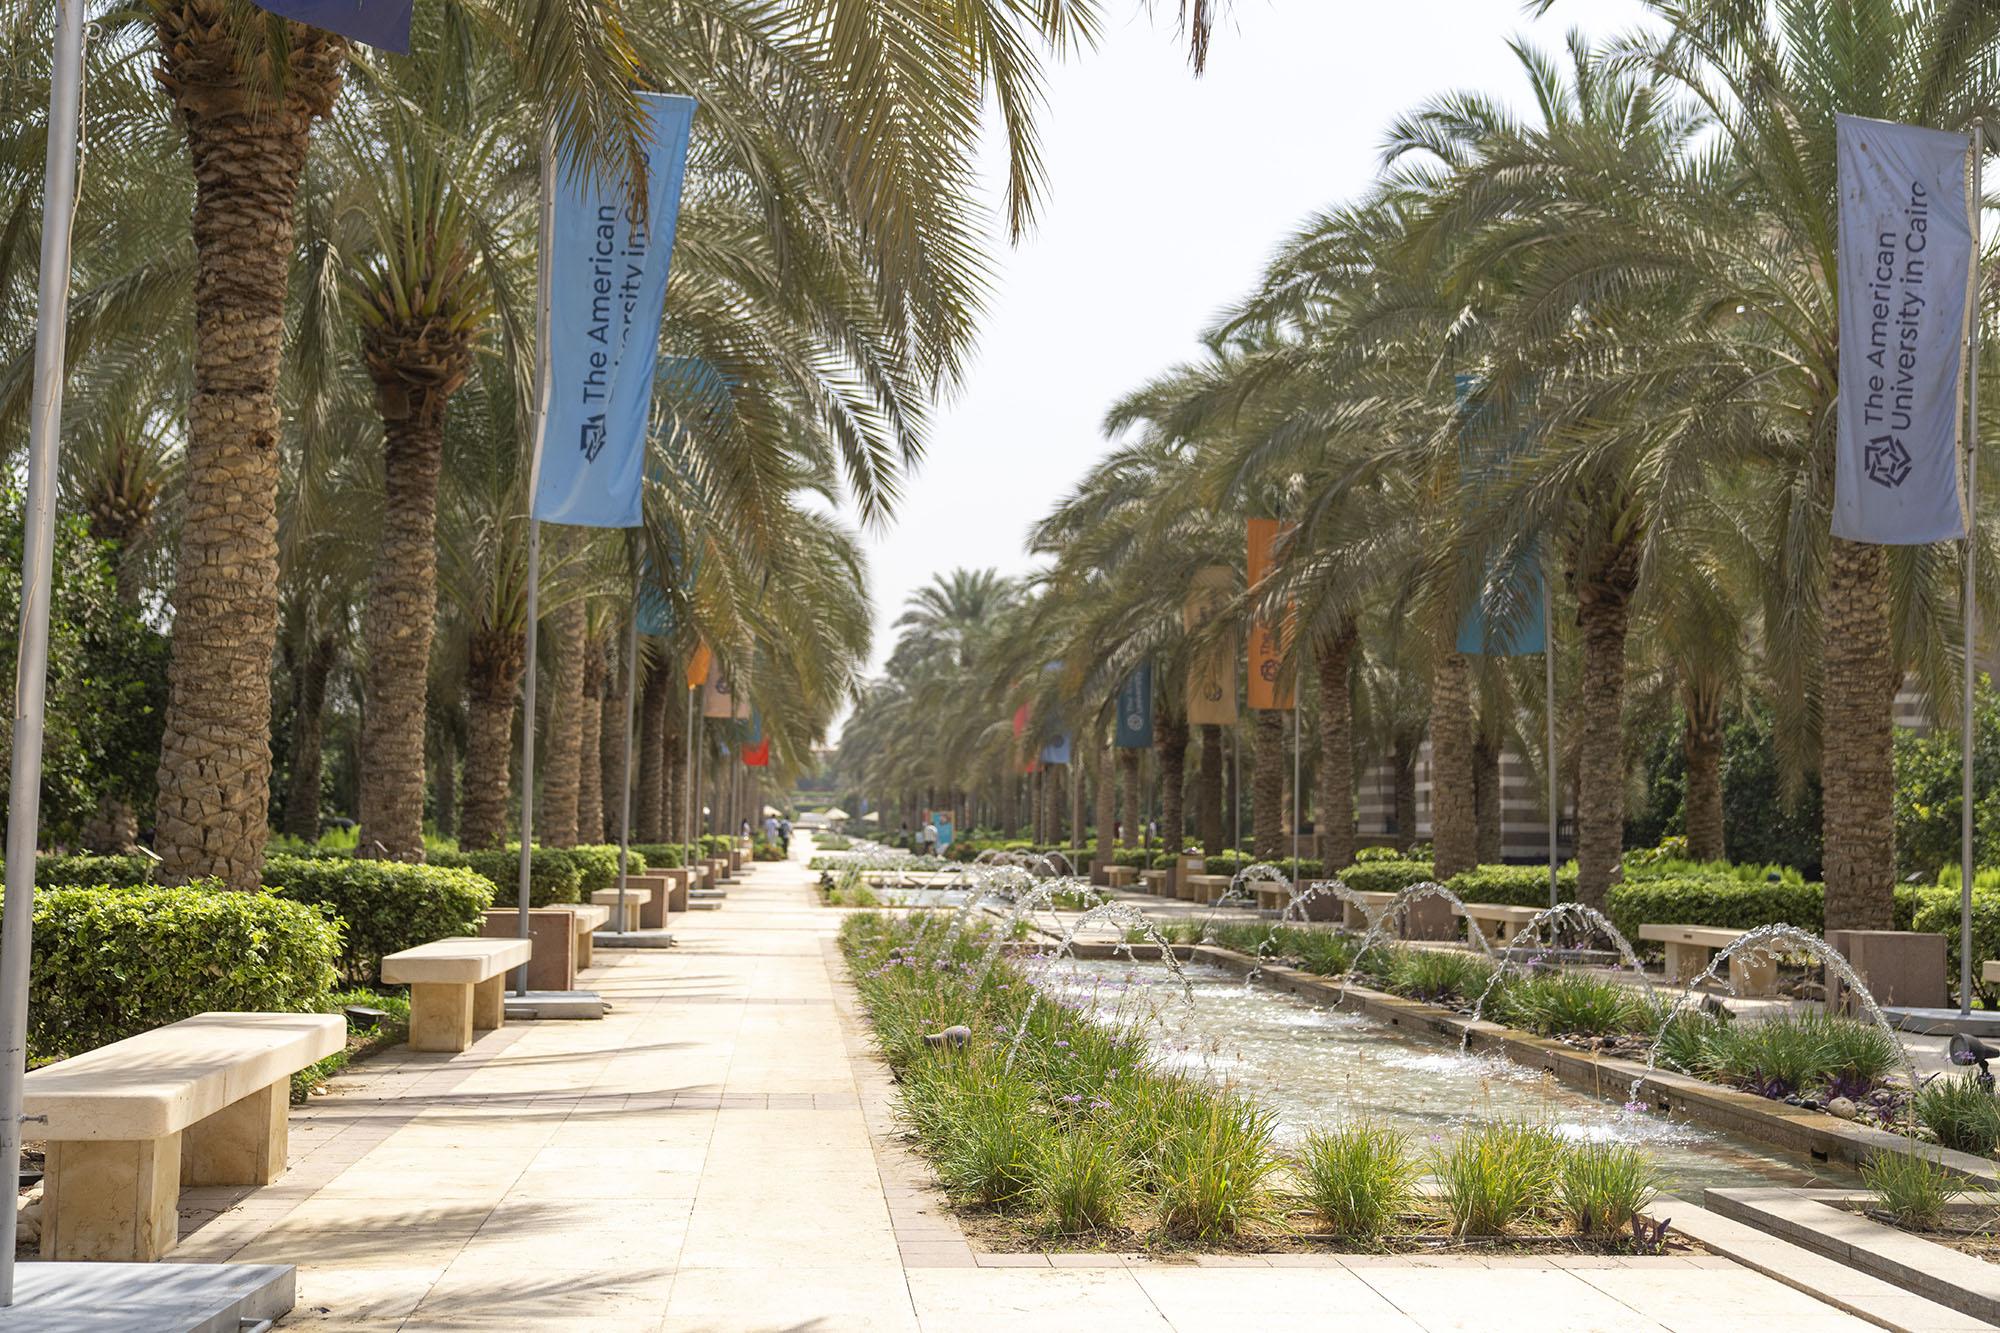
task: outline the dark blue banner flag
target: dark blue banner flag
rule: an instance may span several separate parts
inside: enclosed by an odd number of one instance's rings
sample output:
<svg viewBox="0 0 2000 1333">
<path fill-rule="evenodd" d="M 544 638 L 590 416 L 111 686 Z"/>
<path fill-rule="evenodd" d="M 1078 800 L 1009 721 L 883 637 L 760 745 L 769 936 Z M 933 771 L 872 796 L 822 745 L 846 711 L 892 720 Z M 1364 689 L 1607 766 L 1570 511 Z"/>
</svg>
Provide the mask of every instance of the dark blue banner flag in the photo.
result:
<svg viewBox="0 0 2000 1333">
<path fill-rule="evenodd" d="M 642 217 L 623 182 L 614 187 L 591 177 L 566 178 L 558 188 L 551 252 L 551 372 L 542 464 L 532 515 L 542 521 L 597 527 L 635 527 L 642 522 L 642 482 L 668 273 L 695 102 L 684 95 L 639 94 L 649 136 L 646 210 Z"/>
<path fill-rule="evenodd" d="M 1071 736 L 1059 713 L 1053 713 L 1045 720 L 1040 761 L 1046 765 L 1067 765 L 1071 760 Z M 1044 673 L 1062 671 L 1062 662 L 1047 663 L 1043 669 Z"/>
<path fill-rule="evenodd" d="M 408 55 L 413 6 L 412 0 L 257 0 L 260 7 L 280 17 L 335 33 L 377 48 Z"/>
<path fill-rule="evenodd" d="M 1150 660 L 1139 664 L 1127 678 L 1121 687 L 1117 698 L 1115 744 L 1121 748 L 1147 748 L 1154 744 L 1153 731 L 1152 674 Z"/>
<path fill-rule="evenodd" d="M 1460 623 L 1455 648 L 1461 654 L 1506 656 L 1542 653 L 1547 645 L 1543 609 L 1544 574 L 1539 560 L 1531 555 L 1502 556 L 1489 552 L 1479 598 L 1466 611 Z M 1485 416 L 1488 409 L 1471 410 L 1468 406 L 1476 385 L 1475 377 L 1461 373 L 1454 377 L 1461 416 L 1461 476 L 1468 490 L 1483 488 L 1496 480 L 1503 480 L 1512 461 L 1524 449 L 1524 438 L 1499 439 Z"/>
</svg>

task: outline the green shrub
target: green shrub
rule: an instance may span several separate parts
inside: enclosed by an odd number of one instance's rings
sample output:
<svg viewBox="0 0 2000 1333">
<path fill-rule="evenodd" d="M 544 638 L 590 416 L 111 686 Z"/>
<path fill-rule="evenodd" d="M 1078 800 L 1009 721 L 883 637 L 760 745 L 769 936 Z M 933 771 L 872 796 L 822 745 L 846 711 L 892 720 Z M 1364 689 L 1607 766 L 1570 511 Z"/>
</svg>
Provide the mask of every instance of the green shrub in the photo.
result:
<svg viewBox="0 0 2000 1333">
<path fill-rule="evenodd" d="M 1492 1011 L 1502 1021 L 1543 1036 L 1606 1036 L 1651 1033 L 1659 1018 L 1643 995 L 1614 981 L 1577 972 L 1558 971 L 1538 973 L 1515 980 L 1499 991 Z"/>
<path fill-rule="evenodd" d="M 537 907 L 582 901 L 583 872 L 576 858 L 564 849 L 536 847 L 530 857 L 530 882 L 531 906 Z M 438 855 L 431 864 L 468 869 L 488 880 L 494 886 L 494 902 L 509 906 L 517 901 L 520 850 L 518 844 L 506 848 Z"/>
<path fill-rule="evenodd" d="M 1155 1180 L 1164 1228 L 1177 1236 L 1204 1242 L 1231 1237 L 1270 1210 L 1269 1182 L 1280 1166 L 1274 1147 L 1274 1115 L 1250 1099 L 1225 1092 L 1203 1090 L 1203 1095 L 1183 1099 L 1174 1122 L 1166 1126 L 1159 1140 Z"/>
<path fill-rule="evenodd" d="M 1917 1152 L 1914 1144 L 1909 1152 L 1885 1151 L 1877 1154 L 1860 1168 L 1863 1184 L 1875 1193 L 1881 1206 L 1901 1225 L 1918 1230 L 1934 1230 L 1943 1219 L 1951 1203 L 1969 1187 L 1965 1180 Z"/>
<path fill-rule="evenodd" d="M 1034 1169 L 1031 1194 L 1051 1229 L 1060 1234 L 1075 1234 L 1118 1226 L 1122 1203 L 1132 1184 L 1132 1169 L 1118 1138 L 1087 1122 L 1047 1135 Z"/>
<path fill-rule="evenodd" d="M 313 1012 L 325 1009 L 340 945 L 340 925 L 317 908 L 264 894 L 233 892 L 212 884 L 172 888 L 53 888 L 36 893 L 28 1044 L 32 1059 L 44 1061 L 78 1053 L 209 1010 Z"/>
<path fill-rule="evenodd" d="M 1005 1209 L 1021 1202 L 1032 1183 L 1037 1164 L 1043 1160 L 1047 1126 L 1034 1115 L 1031 1085 L 1009 1076 L 999 1067 L 981 1070 L 977 1067 L 949 1093 L 949 1131 L 939 1136 L 938 1174 L 947 1189 L 976 1202 Z"/>
<path fill-rule="evenodd" d="M 1917 1120 L 1935 1135 L 1944 1147 L 1981 1156 L 1990 1156 L 2000 1144 L 2000 1102 L 1972 1076 L 1939 1075 L 1926 1082 L 1914 1096 L 1914 1110 Z"/>
<path fill-rule="evenodd" d="M 585 900 L 594 891 L 616 887 L 619 870 L 620 851 L 616 845 L 586 844 L 561 850 L 576 864 L 581 876 L 580 893 Z M 645 873 L 650 863 L 639 849 L 631 848 L 627 861 L 628 873 Z"/>
<path fill-rule="evenodd" d="M 1612 1238 L 1624 1231 L 1661 1191 L 1664 1182 L 1652 1160 L 1632 1146 L 1617 1144 L 1588 1144 L 1567 1149 L 1562 1156 L 1558 1192 L 1563 1214 L 1578 1233 Z"/>
<path fill-rule="evenodd" d="M 1657 1052 L 1662 1066 L 1684 1073 L 1704 1077 L 1714 1072 L 1710 1048 L 1711 1037 L 1730 1021 L 1695 1008 L 1684 1006 L 1677 1010 L 1659 1033 Z"/>
<path fill-rule="evenodd" d="M 1325 1132 L 1308 1133 L 1295 1168 L 1305 1199 L 1339 1238 L 1369 1242 L 1387 1233 L 1399 1215 L 1414 1207 L 1420 1167 L 1410 1154 L 1408 1135 L 1387 1127 L 1356 1122 Z"/>
<path fill-rule="evenodd" d="M 77 855 L 43 854 L 36 857 L 36 882 L 38 887 L 93 887 L 107 885 L 125 887 L 150 883 L 157 862 L 151 857 L 138 853 L 125 855 Z"/>
<path fill-rule="evenodd" d="M 1557 1196 L 1565 1148 L 1560 1138 L 1548 1127 L 1498 1121 L 1470 1126 L 1453 1142 L 1433 1153 L 1431 1165 L 1437 1188 L 1437 1200 L 1458 1236 L 1496 1236 L 1552 1205 Z"/>
<path fill-rule="evenodd" d="M 1641 924 L 1688 924 L 1749 929 L 1782 921 L 1817 933 L 1824 927 L 1824 897 L 1822 885 L 1798 883 L 1743 883 L 1729 877 L 1711 876 L 1646 880 L 1616 884 L 1609 891 L 1606 913 L 1628 940 L 1638 943 Z"/>
<path fill-rule="evenodd" d="M 682 867 L 686 862 L 686 848 L 678 844 L 646 843 L 629 844 L 631 852 L 642 857 L 650 869 L 673 869 Z M 819 844 L 820 850 L 840 850 L 827 847 L 823 841 Z"/>
<path fill-rule="evenodd" d="M 1363 847 L 1356 850 L 1354 857 L 1355 864 L 1400 861 L 1408 859 L 1404 850 L 1392 847 Z"/>
<path fill-rule="evenodd" d="M 1433 879 L 1433 864 L 1428 861 L 1401 860 L 1393 861 L 1374 860 L 1354 864 L 1338 872 L 1336 876 L 1351 889 L 1361 892 L 1397 892 L 1413 884 Z"/>
<path fill-rule="evenodd" d="M 1387 986 L 1395 993 L 1433 1003 L 1475 999 L 1488 987 L 1494 969 L 1484 959 L 1470 953 L 1432 949 L 1401 949 L 1392 954 L 1386 972 Z"/>
<path fill-rule="evenodd" d="M 1703 1045 L 1707 1072 L 1774 1098 L 1819 1089 L 1858 1098 L 1901 1064 L 1895 1041 L 1870 1022 L 1814 1013 L 1722 1023 L 1709 1030 Z"/>
<path fill-rule="evenodd" d="M 490 882 L 469 869 L 362 859 L 273 856 L 266 859 L 263 880 L 274 897 L 321 906 L 344 923 L 343 948 L 336 967 L 349 983 L 371 983 L 378 978 L 382 956 L 441 938 L 478 933 L 484 910 L 492 905 L 495 896 Z"/>
<path fill-rule="evenodd" d="M 1465 902 L 1539 908 L 1548 906 L 1549 889 L 1547 865 L 1482 865 L 1453 877 L 1446 885 Z M 1572 862 L 1558 869 L 1557 885 L 1560 900 L 1575 900 L 1577 875 L 1576 865 Z"/>
<path fill-rule="evenodd" d="M 1913 907 L 1909 929 L 1943 934 L 1947 940 L 1948 976 L 1955 980 L 1959 976 L 1960 877 L 1956 867 L 1951 867 L 1938 885 L 1908 890 Z M 1973 984 L 1991 1001 L 1997 990 L 1979 981 L 1983 962 L 2000 956 L 2000 892 L 1983 890 L 1977 876 L 1972 900 Z"/>
</svg>

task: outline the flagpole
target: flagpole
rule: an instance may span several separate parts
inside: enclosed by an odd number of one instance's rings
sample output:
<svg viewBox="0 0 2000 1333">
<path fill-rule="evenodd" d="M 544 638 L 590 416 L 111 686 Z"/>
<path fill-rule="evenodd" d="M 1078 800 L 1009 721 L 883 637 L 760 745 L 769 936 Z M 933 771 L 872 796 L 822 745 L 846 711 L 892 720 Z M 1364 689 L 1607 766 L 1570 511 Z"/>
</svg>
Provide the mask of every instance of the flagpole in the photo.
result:
<svg viewBox="0 0 2000 1333">
<path fill-rule="evenodd" d="M 683 778 L 684 789 L 682 802 L 684 818 L 679 830 L 684 860 L 686 855 L 685 849 L 686 837 L 693 824 L 693 803 L 696 798 L 696 778 L 694 758 L 694 689 L 684 690 L 686 720 L 684 725 L 686 756 Z"/>
<path fill-rule="evenodd" d="M 526 598 L 525 671 L 523 701 L 520 845 L 517 891 L 517 936 L 530 939 L 530 924 L 539 596 L 540 525 L 532 513 L 540 476 L 551 392 L 552 366 L 551 329 L 554 209 L 554 146 L 552 129 L 545 129 L 540 147 L 536 327 L 537 376 L 535 394 L 535 414 L 528 481 L 529 513 Z M 524 995 L 528 987 L 528 966 L 524 964 L 513 973 L 514 993 Z"/>
<path fill-rule="evenodd" d="M 1559 819 L 1555 707 L 1555 648 L 1553 624 L 1553 582 L 1545 576 L 1543 605 L 1545 621 L 1545 687 L 1546 757 L 1548 796 L 1548 836 L 1549 904 L 1553 908 L 1558 900 L 1558 825 Z"/>
<path fill-rule="evenodd" d="M 626 927 L 626 896 L 631 822 L 635 700 L 639 687 L 639 636 L 640 590 L 635 586 L 631 621 L 628 633 L 627 682 L 623 727 L 622 792 L 619 833 L 620 845 L 617 910 L 615 931 L 622 932 Z"/>
<path fill-rule="evenodd" d="M 1973 748 L 1977 620 L 1976 586 L 1977 494 L 1977 454 L 1980 430 L 1979 395 L 1983 305 L 1983 275 L 1980 271 L 1985 137 L 1982 120 L 1975 118 L 1971 125 L 1972 177 L 1972 306 L 1969 341 L 1970 378 L 1969 403 L 1970 427 L 1966 451 L 1968 524 L 1964 556 L 1964 585 L 1962 597 L 1963 647 L 1963 686 L 1961 752 L 1961 848 L 1960 1017 L 1969 1017 L 1973 981 L 1972 944 L 1972 896 L 1975 873 Z"/>
<path fill-rule="evenodd" d="M 0 1057 L 0 1157 L 8 1174 L 17 1174 L 21 1149 L 36 852 L 46 705 L 46 676 L 57 462 L 61 414 L 82 87 L 82 0 L 60 0 L 55 34 L 47 135 L 37 317 L 22 554 L 22 590 L 6 847 L 5 902 L 0 914 L 0 1030 L 6 1046 Z M 14 1304 L 17 1209 L 0 1207 L 0 1309 Z"/>
<path fill-rule="evenodd" d="M 1293 734 L 1294 758 L 1292 818 L 1292 883 L 1295 888 L 1299 877 L 1299 850 L 1301 803 L 1300 783 L 1302 762 L 1301 715 L 1298 693 L 1295 687 L 1293 710 Z"/>
</svg>

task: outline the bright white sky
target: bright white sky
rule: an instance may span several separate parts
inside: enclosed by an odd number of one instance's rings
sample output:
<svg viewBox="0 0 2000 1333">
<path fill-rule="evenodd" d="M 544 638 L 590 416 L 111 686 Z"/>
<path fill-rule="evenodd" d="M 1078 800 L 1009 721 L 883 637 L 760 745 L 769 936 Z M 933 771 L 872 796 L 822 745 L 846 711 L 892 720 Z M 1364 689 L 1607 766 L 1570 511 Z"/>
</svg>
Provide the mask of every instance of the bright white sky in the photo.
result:
<svg viewBox="0 0 2000 1333">
<path fill-rule="evenodd" d="M 1627 31 L 1641 20 L 1635 0 L 1561 0 L 1546 18 L 1531 23 L 1514 0 L 1239 0 L 1215 39 L 1206 75 L 1192 78 L 1172 20 L 1175 0 L 1159 0 L 1150 20 L 1133 0 L 1107 0 L 1114 15 L 1099 49 L 1052 72 L 1042 133 L 1050 186 L 1036 233 L 1012 250 L 995 231 L 996 282 L 978 351 L 963 391 L 936 413 L 927 460 L 911 478 L 893 528 L 867 537 L 877 621 L 876 665 L 893 645 L 892 624 L 909 592 L 956 565 L 1027 571 L 1026 531 L 1107 448 L 1099 427 L 1106 409 L 1121 394 L 1198 351 L 1197 334 L 1217 311 L 1251 288 L 1274 247 L 1311 213 L 1362 192 L 1373 176 L 1382 133 L 1397 114 L 1439 92 L 1472 88 L 1524 107 L 1530 95 L 1506 38 L 1518 33 L 1555 52 L 1571 27 L 1602 37 Z M 997 184 L 1003 158 L 989 143 L 986 177 Z"/>
</svg>

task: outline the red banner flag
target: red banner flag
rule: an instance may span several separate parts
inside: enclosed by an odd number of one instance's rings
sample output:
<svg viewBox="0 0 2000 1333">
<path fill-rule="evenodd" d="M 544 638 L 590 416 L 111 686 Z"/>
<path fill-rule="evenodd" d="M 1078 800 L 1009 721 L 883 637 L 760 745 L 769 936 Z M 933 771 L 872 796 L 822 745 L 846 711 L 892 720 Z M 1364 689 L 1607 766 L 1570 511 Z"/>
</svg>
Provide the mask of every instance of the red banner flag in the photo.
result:
<svg viewBox="0 0 2000 1333">
<path fill-rule="evenodd" d="M 741 752 L 744 764 L 750 767 L 768 767 L 771 741 L 767 738 L 754 745 L 744 747 Z"/>
</svg>

